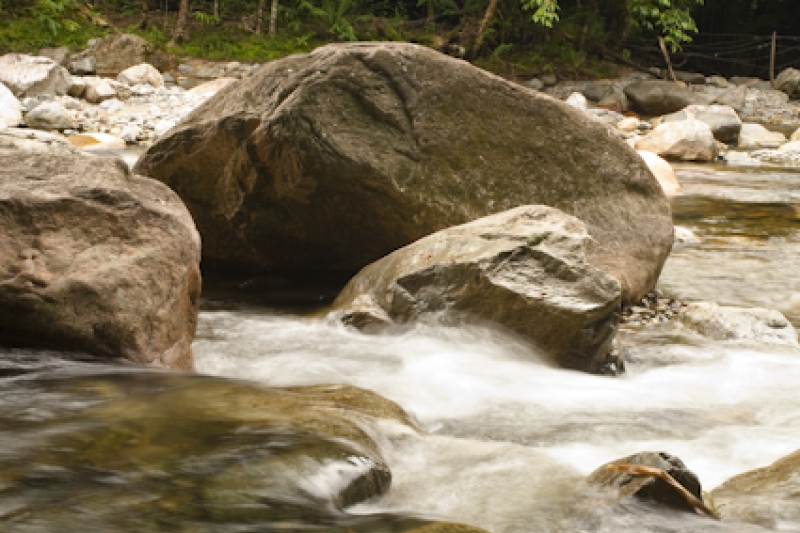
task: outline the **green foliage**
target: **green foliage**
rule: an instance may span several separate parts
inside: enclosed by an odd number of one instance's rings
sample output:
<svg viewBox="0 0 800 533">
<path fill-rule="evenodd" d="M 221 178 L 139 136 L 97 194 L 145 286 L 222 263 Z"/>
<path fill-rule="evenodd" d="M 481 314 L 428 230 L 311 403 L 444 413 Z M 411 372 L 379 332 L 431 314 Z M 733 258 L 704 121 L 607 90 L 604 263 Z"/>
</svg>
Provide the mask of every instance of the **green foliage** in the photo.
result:
<svg viewBox="0 0 800 533">
<path fill-rule="evenodd" d="M 690 10 L 697 5 L 702 5 L 704 0 L 627 0 L 628 11 L 633 24 L 649 29 L 657 29 L 663 36 L 665 41 L 669 44 L 673 51 L 680 50 L 681 44 L 692 41 L 690 33 L 697 33 L 697 27 Z"/>
<path fill-rule="evenodd" d="M 348 17 L 355 6 L 355 0 L 301 0 L 298 9 L 307 13 L 312 17 L 324 23 L 327 27 L 327 32 L 340 40 L 349 41 L 354 41 L 358 40 L 355 30 Z"/>
<path fill-rule="evenodd" d="M 505 43 L 496 47 L 494 51 L 492 52 L 491 57 L 493 59 L 501 59 L 503 55 L 507 54 L 513 50 L 514 46 L 512 43 Z"/>
<path fill-rule="evenodd" d="M 201 11 L 196 11 L 191 14 L 196 20 L 203 24 L 209 25 L 212 24 L 219 24 L 221 20 L 219 16 L 208 14 Z"/>
<path fill-rule="evenodd" d="M 527 11 L 534 11 L 531 15 L 531 19 L 538 24 L 551 28 L 554 22 L 559 20 L 558 12 L 559 8 L 557 0 L 521 0 L 523 9 Z"/>
<path fill-rule="evenodd" d="M 40 26 L 53 35 L 56 36 L 63 31 L 72 32 L 76 31 L 81 25 L 74 19 L 77 6 L 76 0 L 36 0 L 33 11 Z"/>
</svg>

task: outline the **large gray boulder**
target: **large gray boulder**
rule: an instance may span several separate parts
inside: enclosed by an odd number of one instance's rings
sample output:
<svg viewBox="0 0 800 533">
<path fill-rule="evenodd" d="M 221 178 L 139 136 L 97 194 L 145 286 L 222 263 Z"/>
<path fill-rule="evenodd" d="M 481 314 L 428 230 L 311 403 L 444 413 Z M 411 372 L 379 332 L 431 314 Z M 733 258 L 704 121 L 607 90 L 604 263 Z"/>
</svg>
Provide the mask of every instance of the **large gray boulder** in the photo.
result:
<svg viewBox="0 0 800 533">
<path fill-rule="evenodd" d="M 726 481 L 710 493 L 724 520 L 755 524 L 770 530 L 780 530 L 788 526 L 800 523 L 800 449 L 768 466 L 740 474 Z"/>
<path fill-rule="evenodd" d="M 69 72 L 50 58 L 13 53 L 0 56 L 0 81 L 18 97 L 29 97 L 41 94 L 58 95 L 66 94 L 71 84 Z"/>
<path fill-rule="evenodd" d="M 22 110 L 22 104 L 4 84 L 0 83 L 0 126 L 15 127 L 19 125 L 23 121 Z"/>
<path fill-rule="evenodd" d="M 200 240 L 189 214 L 177 196 L 161 183 L 132 174 L 122 160 L 71 154 L 59 148 L 54 154 L 0 148 L 0 344 L 49 346 L 64 350 L 76 350 L 108 358 L 125 358 L 143 365 L 189 370 L 193 367 L 191 345 L 196 326 L 200 288 Z"/>
<path fill-rule="evenodd" d="M 645 115 L 654 116 L 676 112 L 692 104 L 705 104 L 709 103 L 705 97 L 673 82 L 662 80 L 641 80 L 629 84 L 624 91 L 629 100 L 633 110 Z"/>
<path fill-rule="evenodd" d="M 618 320 L 621 295 L 619 281 L 589 264 L 585 255 L 591 239 L 582 221 L 548 206 L 523 206 L 440 231 L 419 240 L 366 267 L 347 284 L 333 304 L 333 314 L 347 324 L 368 330 L 444 313 L 446 319 L 461 315 L 501 325 L 531 341 L 544 354 L 563 367 L 596 373 L 604 365 Z"/>
<path fill-rule="evenodd" d="M 188 205 L 204 238 L 204 260 L 294 274 L 351 276 L 363 266 L 404 245 L 441 229 L 524 204 L 548 204 L 582 219 L 593 239 L 586 254 L 590 263 L 621 280 L 624 300 L 635 300 L 652 288 L 673 242 L 670 208 L 659 186 L 637 154 L 590 117 L 559 102 L 427 48 L 405 43 L 355 43 L 324 46 L 310 53 L 267 63 L 252 76 L 223 89 L 152 146 L 137 164 L 137 172 L 159 179 L 177 191 Z"/>
</svg>

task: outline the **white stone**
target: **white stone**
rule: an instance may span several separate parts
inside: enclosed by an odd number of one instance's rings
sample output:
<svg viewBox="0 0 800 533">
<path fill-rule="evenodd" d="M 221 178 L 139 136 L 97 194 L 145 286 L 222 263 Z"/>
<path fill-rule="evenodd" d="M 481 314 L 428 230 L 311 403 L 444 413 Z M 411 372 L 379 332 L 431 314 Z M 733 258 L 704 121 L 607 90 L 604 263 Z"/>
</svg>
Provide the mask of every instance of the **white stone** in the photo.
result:
<svg viewBox="0 0 800 533">
<path fill-rule="evenodd" d="M 22 112 L 23 108 L 21 103 L 14 95 L 4 84 L 0 83 L 0 125 L 12 127 L 18 126 L 23 120 Z"/>
<path fill-rule="evenodd" d="M 582 93 L 578 92 L 574 92 L 566 99 L 565 103 L 577 109 L 584 111 L 588 109 L 588 102 L 586 98 Z"/>
<path fill-rule="evenodd" d="M 661 186 L 667 196 L 675 196 L 682 193 L 682 188 L 672 167 L 668 162 L 656 154 L 648 151 L 640 150 L 637 152 L 642 158 Z"/>
<path fill-rule="evenodd" d="M 777 148 L 786 143 L 786 138 L 782 133 L 769 131 L 763 126 L 759 124 L 749 123 L 744 123 L 740 131 L 738 148 L 747 150 L 752 149 L 773 148 Z"/>
<path fill-rule="evenodd" d="M 109 80 L 101 78 L 91 77 L 85 77 L 83 79 L 86 85 L 84 97 L 89 103 L 97 104 L 117 97 L 117 92 L 111 84 Z"/>
<path fill-rule="evenodd" d="M 688 244 L 696 244 L 702 242 L 700 238 L 691 230 L 688 228 L 680 226 L 675 226 L 674 228 L 675 242 L 679 243 Z"/>
<path fill-rule="evenodd" d="M 61 95 L 66 94 L 71 84 L 71 77 L 68 71 L 50 58 L 40 57 L 13 53 L 0 56 L 0 81 L 18 97 L 42 94 Z"/>
<path fill-rule="evenodd" d="M 129 125 L 124 127 L 120 133 L 119 137 L 129 144 L 133 144 L 136 143 L 141 132 L 138 127 Z"/>
<path fill-rule="evenodd" d="M 800 141 L 800 129 L 796 129 L 792 134 L 789 140 L 792 141 Z"/>
<path fill-rule="evenodd" d="M 77 127 L 77 123 L 62 105 L 57 102 L 52 101 L 42 103 L 27 114 L 25 118 L 26 124 L 32 128 L 46 130 L 58 130 L 73 129 Z"/>
<path fill-rule="evenodd" d="M 125 106 L 120 100 L 116 99 L 111 99 L 103 101 L 99 106 L 99 107 L 106 110 L 110 113 L 116 113 L 122 110 Z"/>
<path fill-rule="evenodd" d="M 155 124 L 153 129 L 156 135 L 160 137 L 176 125 L 176 121 L 172 120 L 161 120 Z"/>
<path fill-rule="evenodd" d="M 616 126 L 619 131 L 626 133 L 633 133 L 639 129 L 639 119 L 635 117 L 626 117 L 618 123 Z"/>
<path fill-rule="evenodd" d="M 732 151 L 728 151 L 724 158 L 727 164 L 735 166 L 757 167 L 762 166 L 762 163 L 746 152 Z"/>
<path fill-rule="evenodd" d="M 800 152 L 800 140 L 793 141 L 782 145 L 778 148 L 778 151 L 783 152 Z"/>
<path fill-rule="evenodd" d="M 719 153 L 719 148 L 711 130 L 707 124 L 693 119 L 676 122 L 661 123 L 650 133 L 636 143 L 636 149 L 651 152 L 663 157 L 684 160 L 707 161 L 715 161 Z"/>
<path fill-rule="evenodd" d="M 117 81 L 125 84 L 129 86 L 144 85 L 149 85 L 153 87 L 160 87 L 164 84 L 163 79 L 159 71 L 154 67 L 146 62 L 126 69 L 117 76 Z"/>
</svg>

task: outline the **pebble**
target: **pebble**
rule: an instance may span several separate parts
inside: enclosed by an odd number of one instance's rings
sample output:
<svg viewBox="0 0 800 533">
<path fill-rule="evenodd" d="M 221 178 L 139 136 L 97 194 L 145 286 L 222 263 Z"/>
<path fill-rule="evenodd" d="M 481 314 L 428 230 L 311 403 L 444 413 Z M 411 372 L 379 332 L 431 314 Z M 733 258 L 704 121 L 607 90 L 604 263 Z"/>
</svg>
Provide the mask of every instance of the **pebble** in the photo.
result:
<svg viewBox="0 0 800 533">
<path fill-rule="evenodd" d="M 636 305 L 624 306 L 620 320 L 621 324 L 627 324 L 632 326 L 655 325 L 667 322 L 681 312 L 682 309 L 686 307 L 685 303 L 674 299 L 666 298 L 660 290 L 649 293 Z"/>
</svg>

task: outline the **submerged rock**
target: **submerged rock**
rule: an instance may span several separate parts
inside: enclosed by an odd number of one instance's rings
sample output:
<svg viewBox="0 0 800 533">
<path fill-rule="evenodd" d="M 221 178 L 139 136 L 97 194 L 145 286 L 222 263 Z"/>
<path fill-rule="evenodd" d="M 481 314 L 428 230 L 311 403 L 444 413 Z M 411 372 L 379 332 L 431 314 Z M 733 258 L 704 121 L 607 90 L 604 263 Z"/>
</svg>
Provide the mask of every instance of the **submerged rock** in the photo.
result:
<svg viewBox="0 0 800 533">
<path fill-rule="evenodd" d="M 44 346 L 80 351 L 108 358 L 125 358 L 143 365 L 182 369 L 192 369 L 191 344 L 196 327 L 200 286 L 199 260 L 200 241 L 188 212 L 173 191 L 156 181 L 131 174 L 122 160 L 69 154 L 72 148 L 57 151 L 23 152 L 18 149 L 0 149 L 0 333 L 0 343 Z"/>
<path fill-rule="evenodd" d="M 672 243 L 672 223 L 667 199 L 640 158 L 602 125 L 569 106 L 424 47 L 401 43 L 334 44 L 264 65 L 250 77 L 223 89 L 149 149 L 136 166 L 138 172 L 168 183 L 187 203 L 203 236 L 205 260 L 296 275 L 350 276 L 363 266 L 404 245 L 440 229 L 525 204 L 548 204 L 582 219 L 592 237 L 587 253 L 588 261 L 621 281 L 624 299 L 637 299 L 654 285 Z"/>
<path fill-rule="evenodd" d="M 800 449 L 768 466 L 740 474 L 726 481 L 710 493 L 724 520 L 750 523 L 772 530 L 788 530 L 787 526 L 794 526 L 800 523 Z"/>
<path fill-rule="evenodd" d="M 794 328 L 781 312 L 773 309 L 720 306 L 712 302 L 698 302 L 687 304 L 680 316 L 680 320 L 684 327 L 692 329 L 713 340 L 786 345 L 799 348 L 797 333 Z"/>
<path fill-rule="evenodd" d="M 412 434 L 417 429 L 400 406 L 370 391 L 348 386 L 324 385 L 275 389 L 230 380 L 174 373 L 108 371 L 98 375 L 59 375 L 47 388 L 48 393 L 72 401 L 80 407 L 56 406 L 49 410 L 48 432 L 25 449 L 16 449 L 13 462 L 8 449 L 0 459 L 0 481 L 21 497 L 21 505 L 30 509 L 37 525 L 63 523 L 68 515 L 72 524 L 113 523 L 125 531 L 164 531 L 163 523 L 199 523 L 201 531 L 217 531 L 221 522 L 230 530 L 263 530 L 264 523 L 299 524 L 327 523 L 344 508 L 385 494 L 391 485 L 391 473 L 374 436 L 377 427 L 390 427 L 398 435 Z M 151 527 L 149 520 L 131 527 L 143 515 L 157 518 Z M 81 505 L 91 506 L 91 514 L 75 511 Z M 44 497 L 39 488 L 43 482 L 50 488 Z M 104 529 L 85 526 L 86 531 Z"/>
<path fill-rule="evenodd" d="M 619 317 L 620 287 L 616 279 L 587 263 L 586 252 L 590 239 L 583 222 L 548 206 L 524 206 L 509 211 L 443 230 L 413 243 L 366 267 L 351 280 L 333 303 L 333 313 L 343 322 L 365 329 L 406 322 L 427 316 L 444 314 L 446 319 L 461 315 L 501 325 L 528 339 L 546 355 L 563 367 L 597 373 L 605 362 Z"/>
</svg>

